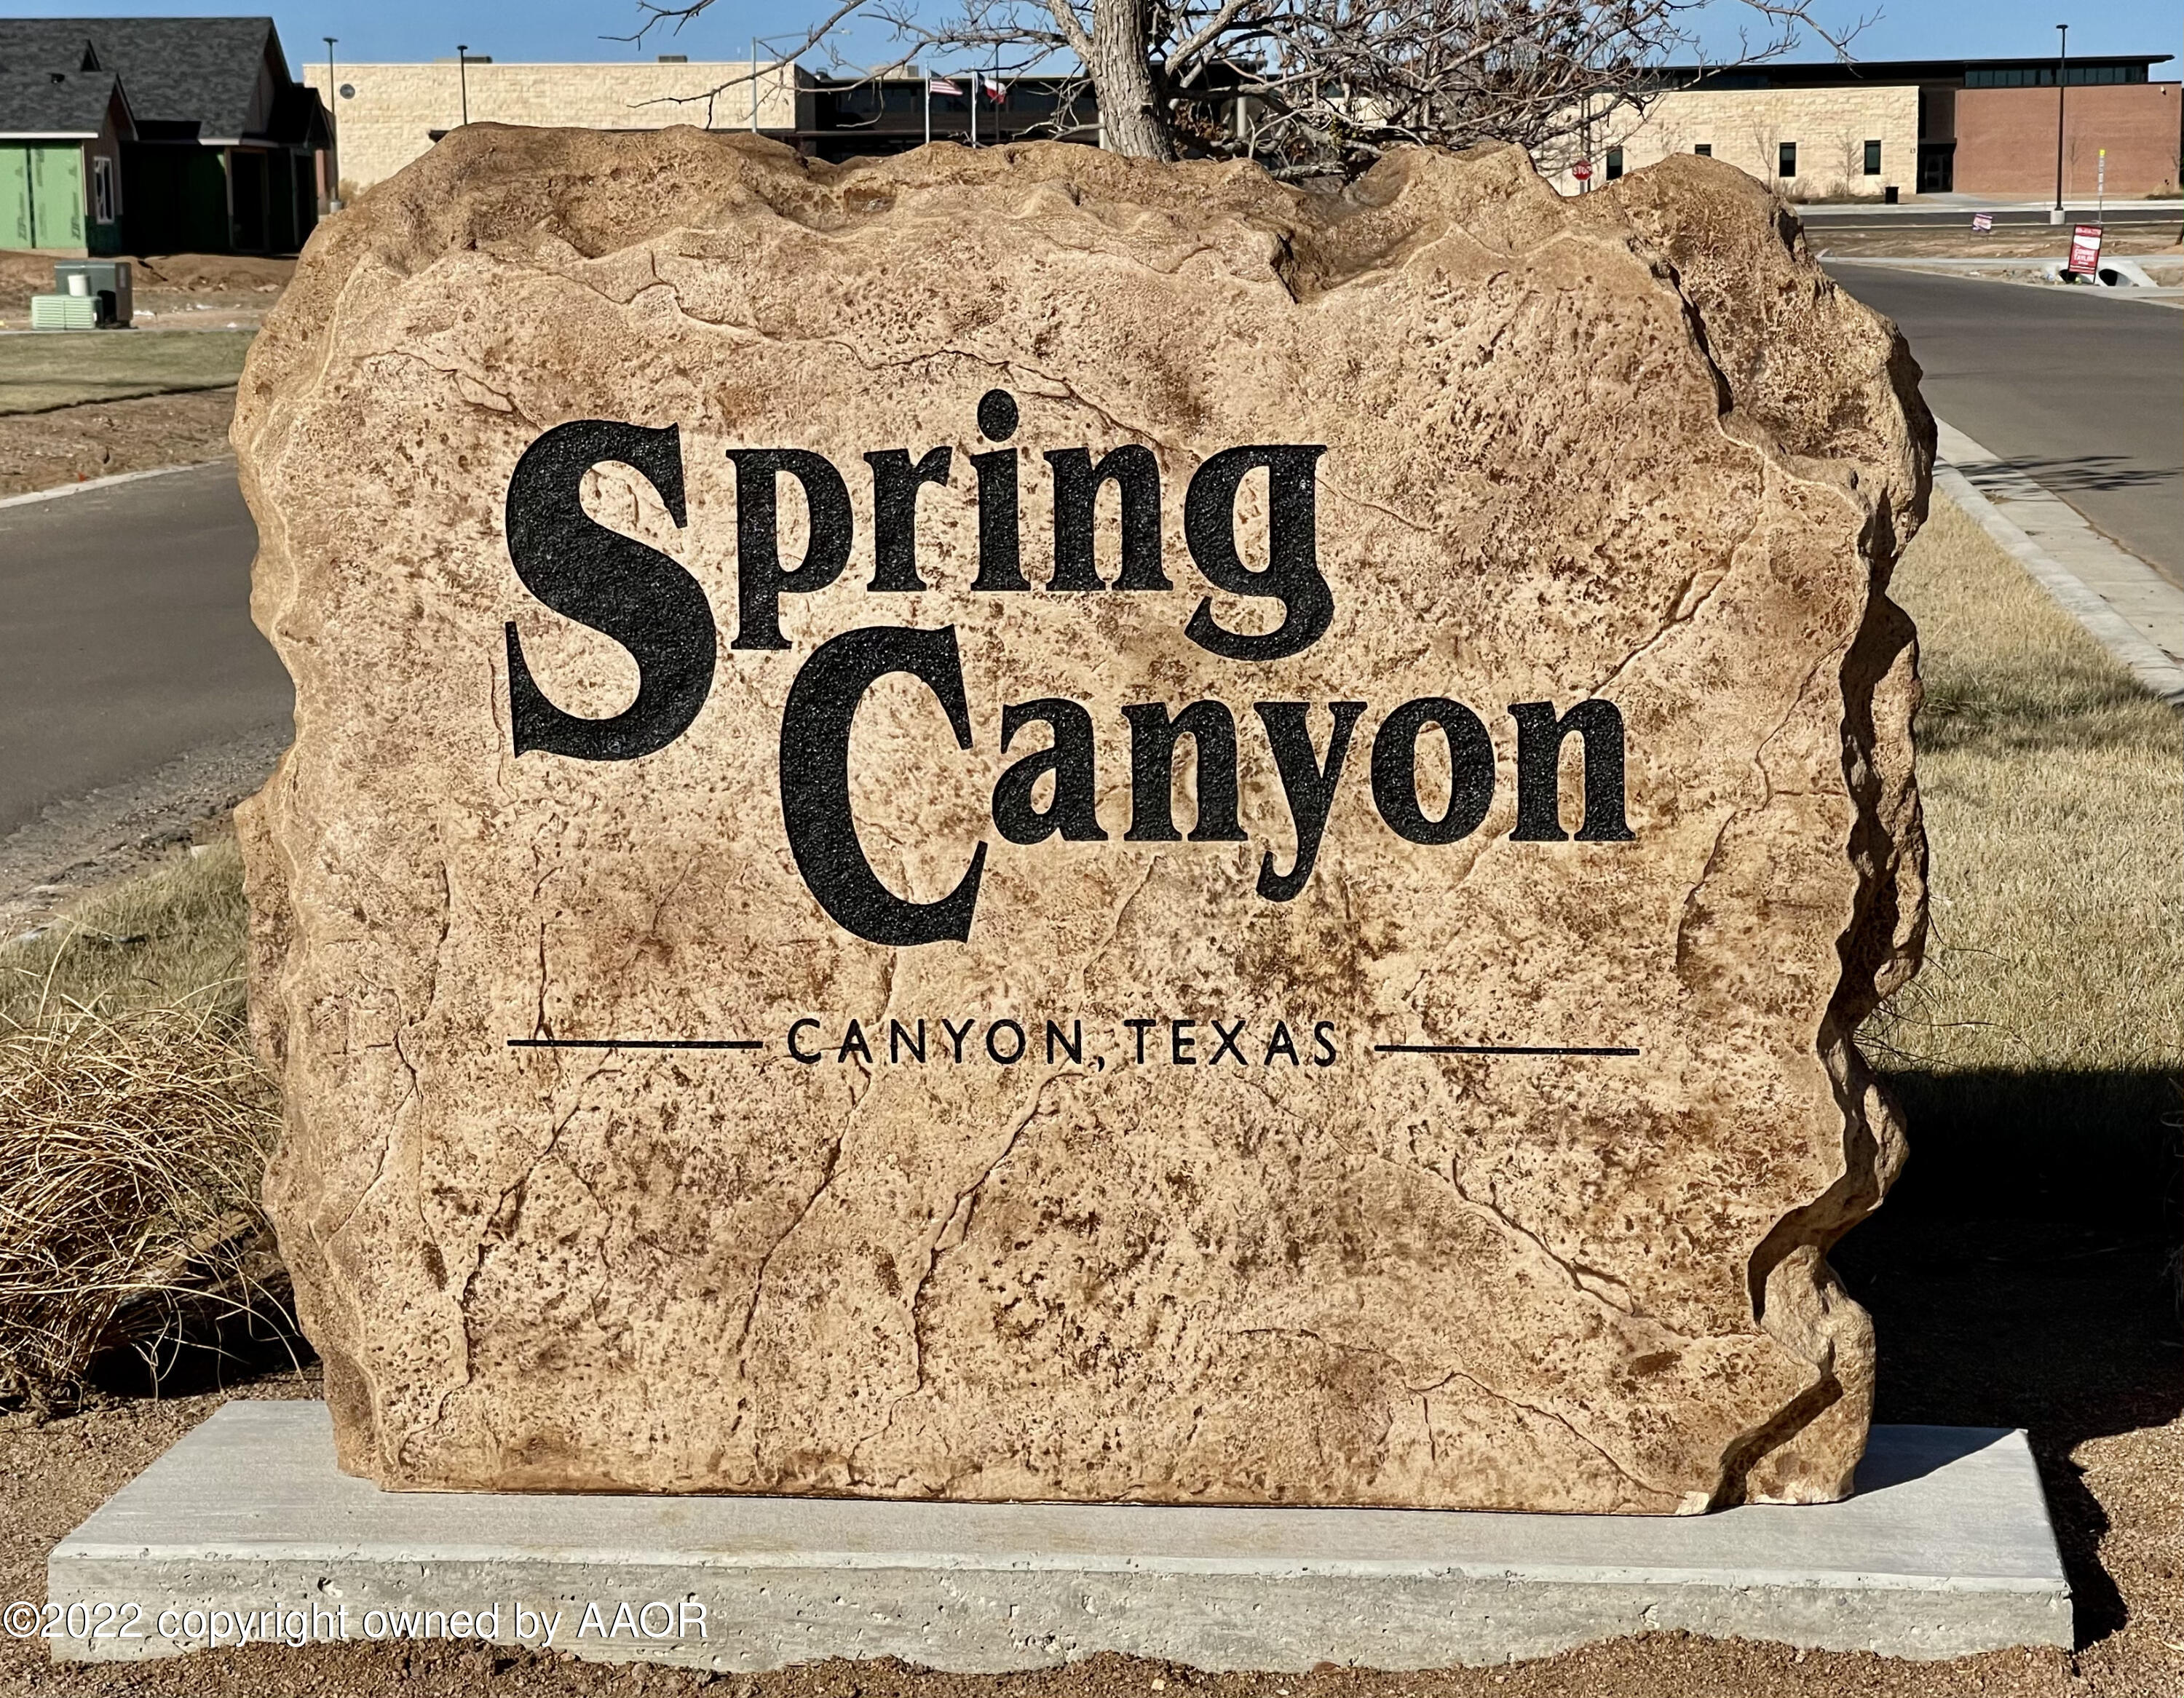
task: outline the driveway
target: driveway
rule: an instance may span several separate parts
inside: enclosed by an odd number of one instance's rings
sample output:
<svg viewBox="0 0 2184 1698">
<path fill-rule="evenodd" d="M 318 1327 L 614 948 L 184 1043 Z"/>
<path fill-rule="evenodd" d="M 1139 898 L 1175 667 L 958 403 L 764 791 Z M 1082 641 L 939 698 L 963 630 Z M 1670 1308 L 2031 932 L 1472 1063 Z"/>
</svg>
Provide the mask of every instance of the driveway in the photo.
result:
<svg viewBox="0 0 2184 1698">
<path fill-rule="evenodd" d="M 1830 260 L 1825 268 L 1851 294 L 1897 322 L 1924 371 L 1924 392 L 1933 411 L 2072 504 L 2098 529 L 2184 587 L 2184 311 L 2104 295 Z"/>
</svg>

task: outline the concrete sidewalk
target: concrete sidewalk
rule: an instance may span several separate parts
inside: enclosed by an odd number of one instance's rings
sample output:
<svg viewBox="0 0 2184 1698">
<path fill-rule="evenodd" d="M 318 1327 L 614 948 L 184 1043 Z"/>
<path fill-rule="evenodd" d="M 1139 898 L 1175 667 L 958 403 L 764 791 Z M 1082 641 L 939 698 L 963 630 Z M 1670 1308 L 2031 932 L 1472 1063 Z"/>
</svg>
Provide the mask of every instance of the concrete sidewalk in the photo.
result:
<svg viewBox="0 0 2184 1698">
<path fill-rule="evenodd" d="M 2148 564 L 2098 532 L 2073 506 L 1947 423 L 1939 420 L 1936 487 L 1958 504 L 2036 579 L 2062 607 L 2150 690 L 2174 706 L 2184 710 L 2184 593 Z"/>
</svg>

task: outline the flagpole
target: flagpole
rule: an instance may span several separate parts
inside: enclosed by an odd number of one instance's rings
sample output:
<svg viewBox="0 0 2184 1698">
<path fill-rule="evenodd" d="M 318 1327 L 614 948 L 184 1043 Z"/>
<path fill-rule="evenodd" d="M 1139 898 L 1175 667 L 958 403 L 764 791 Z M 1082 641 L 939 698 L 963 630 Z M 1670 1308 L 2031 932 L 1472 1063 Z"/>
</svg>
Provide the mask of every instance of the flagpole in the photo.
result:
<svg viewBox="0 0 2184 1698">
<path fill-rule="evenodd" d="M 977 110 L 977 73 L 974 67 L 972 75 L 970 96 L 967 101 L 969 145 L 973 150 L 978 147 L 976 122 Z"/>
<path fill-rule="evenodd" d="M 924 144 L 930 145 L 932 139 L 931 113 L 931 97 L 932 94 L 930 69 L 929 64 L 924 68 L 923 86 L 923 107 Z"/>
</svg>

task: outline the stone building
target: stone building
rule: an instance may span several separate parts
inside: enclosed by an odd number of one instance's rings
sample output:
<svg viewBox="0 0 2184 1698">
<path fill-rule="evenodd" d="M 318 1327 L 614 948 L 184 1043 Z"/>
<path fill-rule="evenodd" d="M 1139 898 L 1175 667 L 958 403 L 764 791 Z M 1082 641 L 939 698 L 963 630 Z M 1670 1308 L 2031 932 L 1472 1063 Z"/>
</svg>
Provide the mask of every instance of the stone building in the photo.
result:
<svg viewBox="0 0 2184 1698">
<path fill-rule="evenodd" d="M 1919 91 L 1911 85 L 1769 89 L 1716 86 L 1704 83 L 1663 93 L 1642 109 L 1622 108 L 1602 124 L 1589 148 L 1595 183 L 1613 180 L 1673 153 L 1707 153 L 1774 185 L 1790 199 L 1882 198 L 1890 187 L 1908 195 L 1915 182 L 1919 144 Z M 1556 175 L 1564 192 L 1575 192 L 1579 182 L 1568 164 Z"/>
<path fill-rule="evenodd" d="M 916 70 L 878 79 L 818 76 L 794 64 L 740 62 L 693 62 L 668 55 L 650 63 L 518 64 L 473 57 L 426 64 L 336 64 L 331 86 L 324 64 L 306 71 L 307 79 L 335 110 L 342 192 L 353 194 L 393 174 L 466 117 L 472 121 L 627 131 L 686 124 L 717 130 L 749 128 L 827 160 L 899 152 L 930 139 L 991 143 L 1034 135 L 1095 141 L 1097 110 L 1089 93 L 1079 91 L 1066 112 L 1059 98 L 1069 80 L 1055 77 L 976 78 L 967 71 L 938 78 L 933 92 Z"/>
<path fill-rule="evenodd" d="M 1709 153 L 1769 183 L 1792 201 L 1898 197 L 1945 192 L 2037 198 L 2053 192 L 2057 61 L 2022 58 L 1758 64 L 1713 72 L 1696 67 L 1666 68 L 1648 78 L 1655 90 L 1641 109 L 1622 108 L 1602 120 L 1585 142 L 1553 164 L 1559 187 L 1575 192 L 1579 181 L 1569 167 L 1585 156 L 1596 186 L 1674 153 Z M 2075 201 L 2092 200 L 2098 148 L 2109 148 L 2108 192 L 2116 198 L 2176 191 L 2180 136 L 2178 84 L 2152 81 L 2149 70 L 2169 55 L 2126 55 L 2074 60 L 2066 64 L 2066 193 Z"/>
<path fill-rule="evenodd" d="M 1770 184 L 1789 200 L 1881 199 L 1948 191 L 2036 198 L 2053 190 L 2056 62 L 2023 58 L 1759 64 L 1716 70 L 1690 65 L 1652 71 L 1643 108 L 1622 107 L 1598 120 L 1579 144 L 1541 164 L 1566 193 L 1580 191 L 1574 164 L 1588 159 L 1595 187 L 1675 153 L 1708 153 Z M 500 64 L 482 57 L 423 64 L 361 64 L 310 68 L 305 76 L 334 112 L 340 182 L 351 193 L 392 175 L 464 120 L 633 131 L 687 123 L 718 129 L 752 127 L 820 158 L 890 153 L 934 137 L 1000 141 L 1034 133 L 1096 142 L 1097 114 L 1088 97 L 1061 112 L 1060 79 L 1026 77 L 992 85 L 957 72 L 931 100 L 916 75 L 866 82 L 817 76 L 793 64 L 693 63 L 669 56 L 653 62 L 577 64 Z M 2144 197 L 2177 185 L 2179 86 L 2149 77 L 2168 56 L 2143 54 L 2077 59 L 2067 64 L 2066 190 L 2074 201 L 2091 200 L 2098 148 L 2109 148 L 2107 188 L 2112 198 Z"/>
<path fill-rule="evenodd" d="M 684 124 L 714 129 L 755 129 L 776 136 L 810 128 L 814 79 L 794 63 L 694 62 L 671 55 L 652 62 L 577 64 L 497 63 L 488 56 L 415 64 L 335 64 L 331 87 L 324 63 L 308 68 L 304 79 L 333 111 L 339 185 L 344 198 L 389 176 L 429 149 L 439 137 L 465 121 L 624 131 L 654 129 Z"/>
</svg>

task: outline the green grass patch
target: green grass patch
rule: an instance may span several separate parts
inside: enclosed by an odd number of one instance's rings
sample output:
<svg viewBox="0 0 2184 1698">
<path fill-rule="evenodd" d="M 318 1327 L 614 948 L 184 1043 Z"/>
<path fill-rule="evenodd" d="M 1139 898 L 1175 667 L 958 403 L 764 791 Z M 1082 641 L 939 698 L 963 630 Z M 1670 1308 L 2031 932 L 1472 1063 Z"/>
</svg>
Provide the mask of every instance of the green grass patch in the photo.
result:
<svg viewBox="0 0 2184 1698">
<path fill-rule="evenodd" d="M 82 404 L 229 387 L 237 382 L 254 331 L 130 330 L 82 332 L 45 332 L 0 336 L 0 415 L 35 413 Z"/>
</svg>

